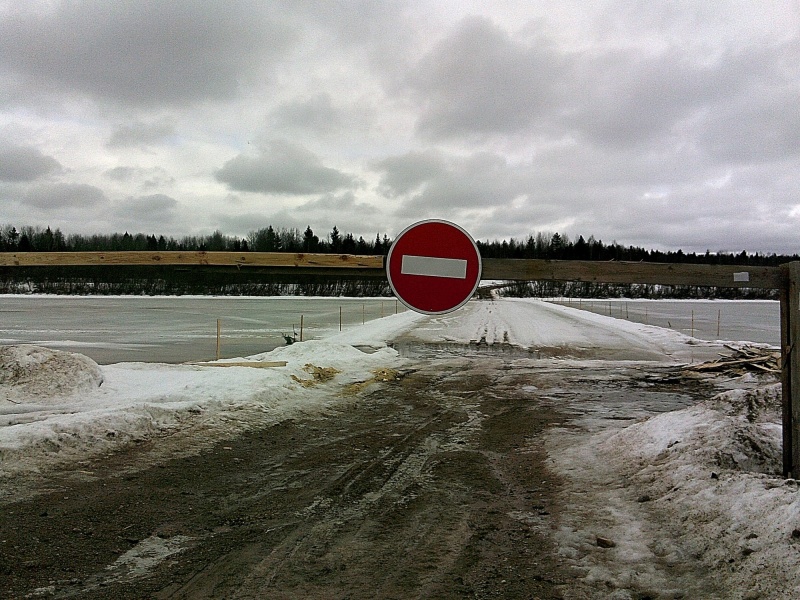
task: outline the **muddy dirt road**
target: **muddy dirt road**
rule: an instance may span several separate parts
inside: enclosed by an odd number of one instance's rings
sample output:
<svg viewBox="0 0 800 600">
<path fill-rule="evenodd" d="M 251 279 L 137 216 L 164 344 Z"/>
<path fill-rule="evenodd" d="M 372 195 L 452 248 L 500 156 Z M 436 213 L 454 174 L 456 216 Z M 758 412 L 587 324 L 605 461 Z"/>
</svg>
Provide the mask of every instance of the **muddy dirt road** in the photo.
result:
<svg viewBox="0 0 800 600">
<path fill-rule="evenodd" d="M 503 355 L 479 356 L 440 351 L 388 381 L 343 398 L 333 411 L 252 428 L 189 456 L 176 457 L 176 444 L 191 445 L 191 438 L 154 440 L 43 478 L 38 494 L 0 506 L 0 598 L 113 598 L 117 599 L 266 598 L 594 598 L 605 592 L 589 589 L 554 546 L 551 533 L 559 522 L 559 481 L 547 468 L 541 434 L 550 427 L 572 427 L 575 410 L 561 410 L 558 393 L 596 403 L 603 394 L 628 402 L 653 400 L 652 411 L 669 394 L 691 400 L 684 391 L 651 385 L 645 389 L 633 378 L 602 387 L 585 367 L 579 373 L 532 377 L 531 362 Z"/>
</svg>

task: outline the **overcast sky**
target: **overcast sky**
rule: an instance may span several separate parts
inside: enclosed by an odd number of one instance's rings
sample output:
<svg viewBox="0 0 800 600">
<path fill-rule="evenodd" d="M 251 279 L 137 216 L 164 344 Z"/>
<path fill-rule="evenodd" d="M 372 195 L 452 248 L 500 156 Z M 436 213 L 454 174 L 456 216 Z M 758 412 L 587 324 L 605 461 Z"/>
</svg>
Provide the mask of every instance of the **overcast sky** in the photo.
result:
<svg viewBox="0 0 800 600">
<path fill-rule="evenodd" d="M 653 248 L 800 253 L 800 9 L 798 0 L 540 1 L 473 0 L 259 1 L 216 0 L 114 1 L 0 0 L 0 224 L 60 227 L 64 233 L 140 232 L 171 235 L 222 233 L 241 236 L 265 226 L 311 228 L 323 238 L 333 226 L 373 240 L 376 233 L 395 235 L 411 222 L 433 217 L 455 221 L 479 240 L 522 238 L 541 230 Z"/>
</svg>

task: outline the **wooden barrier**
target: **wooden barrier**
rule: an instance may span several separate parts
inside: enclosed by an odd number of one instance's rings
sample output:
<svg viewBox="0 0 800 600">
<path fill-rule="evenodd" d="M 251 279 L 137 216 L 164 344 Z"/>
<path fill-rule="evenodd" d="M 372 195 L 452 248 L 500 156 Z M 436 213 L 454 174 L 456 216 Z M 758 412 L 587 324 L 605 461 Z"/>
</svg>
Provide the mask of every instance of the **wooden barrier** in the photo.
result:
<svg viewBox="0 0 800 600">
<path fill-rule="evenodd" d="M 482 278 L 513 281 L 549 280 L 604 283 L 682 285 L 709 287 L 755 288 L 762 289 L 781 289 L 784 285 L 784 275 L 778 267 L 759 267 L 720 265 L 672 264 L 614 261 L 570 261 L 527 259 L 487 259 L 483 260 Z"/>
<path fill-rule="evenodd" d="M 155 252 L 139 251 L 109 252 L 0 252 L 0 266 L 24 267 L 29 266 L 154 265 L 262 267 L 311 268 L 338 268 L 383 269 L 383 257 L 370 255 L 351 255 L 263 252 L 216 252 L 194 251 L 190 252 L 174 251 Z"/>
<path fill-rule="evenodd" d="M 758 267 L 727 265 L 672 264 L 607 261 L 567 261 L 524 259 L 487 259 L 483 260 L 482 279 L 488 280 L 525 281 L 542 280 L 634 284 L 682 285 L 705 287 L 776 289 L 780 291 L 781 330 L 781 371 L 783 410 L 783 472 L 786 477 L 800 478 L 800 262 L 793 262 L 777 267 Z M 235 252 L 145 252 L 32 252 L 0 253 L 0 267 L 75 266 L 106 265 L 158 265 L 271 269 L 337 275 L 345 273 L 370 277 L 383 276 L 384 256 L 335 254 Z"/>
</svg>

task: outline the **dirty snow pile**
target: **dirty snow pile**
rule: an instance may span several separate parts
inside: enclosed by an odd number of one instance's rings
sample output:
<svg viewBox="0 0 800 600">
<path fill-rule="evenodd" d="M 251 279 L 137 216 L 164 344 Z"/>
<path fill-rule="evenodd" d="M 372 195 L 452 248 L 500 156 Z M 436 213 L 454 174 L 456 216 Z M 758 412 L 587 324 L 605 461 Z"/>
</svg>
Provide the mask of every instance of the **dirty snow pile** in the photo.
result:
<svg viewBox="0 0 800 600">
<path fill-rule="evenodd" d="M 607 587 L 610 598 L 664 597 L 719 598 L 800 598 L 800 494 L 798 482 L 781 478 L 781 393 L 779 384 L 754 384 L 751 389 L 732 389 L 689 408 L 655 416 L 620 429 L 615 428 L 586 436 L 564 430 L 550 431 L 547 442 L 552 468 L 565 477 L 567 501 L 558 537 L 562 553 L 585 571 L 587 582 Z M 698 581 L 714 580 L 714 589 L 698 589 Z M 696 577 L 705 572 L 713 577 Z"/>
<path fill-rule="evenodd" d="M 297 414 L 319 412 L 336 403 L 347 400 L 350 385 L 365 386 L 391 376 L 391 369 L 401 363 L 396 351 L 384 346 L 369 354 L 346 344 L 323 341 L 311 341 L 287 346 L 252 358 L 221 361 L 217 364 L 246 360 L 252 363 L 286 361 L 285 367 L 258 368 L 237 366 L 223 367 L 192 364 L 120 363 L 100 367 L 82 355 L 31 346 L 3 346 L 0 388 L 0 478 L 28 472 L 64 461 L 83 459 L 106 453 L 125 443 L 138 443 L 155 436 L 202 429 L 204 441 L 209 442 L 257 423 L 274 422 Z"/>
<path fill-rule="evenodd" d="M 4 397 L 7 401 L 17 404 L 32 400 L 37 404 L 47 404 L 54 401 L 60 396 L 88 392 L 102 384 L 103 376 L 100 367 L 91 359 L 83 355 L 60 352 L 31 345 L 19 345 L 17 346 L 0 346 L 0 397 Z"/>
</svg>

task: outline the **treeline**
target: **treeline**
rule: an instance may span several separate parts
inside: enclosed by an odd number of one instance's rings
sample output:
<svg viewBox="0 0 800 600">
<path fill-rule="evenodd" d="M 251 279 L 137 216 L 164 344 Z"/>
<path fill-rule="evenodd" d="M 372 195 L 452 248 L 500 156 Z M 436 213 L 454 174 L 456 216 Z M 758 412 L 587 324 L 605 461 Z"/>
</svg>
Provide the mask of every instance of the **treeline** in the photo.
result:
<svg viewBox="0 0 800 600">
<path fill-rule="evenodd" d="M 324 239 L 317 236 L 309 225 L 302 234 L 297 228 L 274 228 L 270 226 L 252 231 L 246 237 L 229 236 L 217 231 L 209 235 L 176 237 L 124 233 L 86 235 L 76 234 L 65 235 L 58 229 L 25 226 L 18 229 L 13 226 L 0 227 L 0 251 L 26 252 L 31 251 L 47 252 L 52 251 L 180 251 L 291 252 L 336 253 L 378 255 L 387 253 L 391 244 L 389 236 L 377 234 L 374 240 L 366 240 L 360 236 L 356 238 L 350 233 L 342 235 L 336 226 Z"/>
<path fill-rule="evenodd" d="M 699 286 L 672 286 L 652 284 L 619 284 L 588 282 L 543 281 L 533 281 L 529 282 L 515 282 L 498 290 L 500 295 L 510 297 L 557 298 L 618 298 L 641 299 L 768 299 L 777 300 L 779 296 L 778 290 L 747 288 L 726 288 Z"/>
<path fill-rule="evenodd" d="M 740 253 L 712 253 L 709 249 L 704 253 L 685 253 L 681 250 L 671 251 L 647 250 L 640 247 L 620 245 L 615 241 L 607 245 L 591 236 L 587 240 L 581 235 L 573 242 L 567 236 L 557 233 L 538 233 L 529 236 L 524 240 L 511 239 L 507 241 L 477 242 L 482 258 L 511 258 L 604 261 L 625 261 L 667 263 L 682 263 L 728 265 L 775 266 L 787 262 L 800 259 L 799 254 L 787 255 L 752 253 L 744 251 Z"/>
<path fill-rule="evenodd" d="M 275 228 L 271 225 L 251 232 L 245 237 L 229 236 L 217 231 L 209 235 L 176 237 L 123 233 L 86 235 L 78 234 L 65 235 L 58 229 L 25 226 L 18 229 L 11 225 L 0 228 L 0 251 L 168 251 L 305 252 L 379 255 L 388 253 L 392 241 L 387 235 L 378 233 L 374 239 L 368 240 L 349 233 L 342 234 L 335 225 L 325 237 L 318 237 L 309 225 L 303 232 L 296 228 Z M 565 234 L 540 232 L 521 240 L 476 241 L 482 258 L 520 258 L 561 260 L 634 261 L 670 263 L 723 264 L 758 266 L 774 266 L 800 258 L 799 254 L 787 255 L 753 253 L 695 252 L 649 250 L 641 247 L 620 245 L 615 241 L 608 244 L 591 236 L 586 240 L 582 235 L 573 241 Z"/>
<path fill-rule="evenodd" d="M 251 295 L 389 296 L 391 291 L 385 280 L 306 275 L 273 275 L 249 269 L 217 270 L 164 267 L 52 267 L 9 268 L 0 268 L 0 293 L 111 294 L 181 295 L 186 294 Z M 392 239 L 379 233 L 370 241 L 349 233 L 342 234 L 336 226 L 324 237 L 317 236 L 309 225 L 306 229 L 265 227 L 241 237 L 224 235 L 219 230 L 209 235 L 176 238 L 136 233 L 83 235 L 62 233 L 58 228 L 0 226 L 0 251 L 24 252 L 31 251 L 168 251 L 301 252 L 379 255 L 388 253 Z M 800 256 L 752 253 L 685 253 L 681 250 L 667 252 L 622 245 L 580 236 L 574 241 L 564 234 L 541 232 L 521 240 L 476 242 L 483 258 L 524 258 L 561 260 L 632 261 L 767 266 L 774 266 L 793 260 L 800 260 Z M 545 297 L 720 298 L 771 298 L 775 294 L 769 290 L 728 289 L 538 281 L 512 285 L 501 292 L 506 295 Z"/>
</svg>

